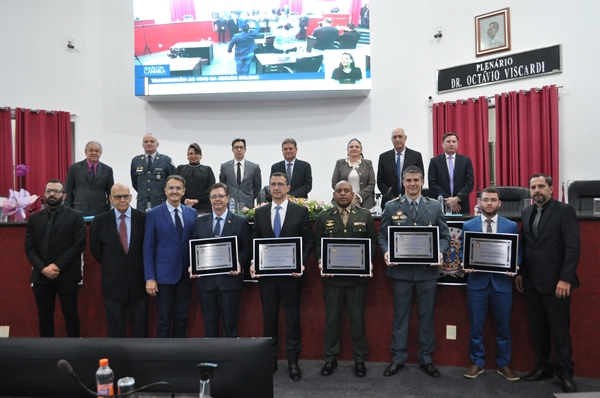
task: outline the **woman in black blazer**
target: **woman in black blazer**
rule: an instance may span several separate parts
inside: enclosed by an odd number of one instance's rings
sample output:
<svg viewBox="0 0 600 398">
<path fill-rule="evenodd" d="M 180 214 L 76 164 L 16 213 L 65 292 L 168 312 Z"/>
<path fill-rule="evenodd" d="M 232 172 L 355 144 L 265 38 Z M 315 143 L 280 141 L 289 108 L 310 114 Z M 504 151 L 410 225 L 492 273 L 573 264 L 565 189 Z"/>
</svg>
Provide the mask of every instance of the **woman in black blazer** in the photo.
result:
<svg viewBox="0 0 600 398">
<path fill-rule="evenodd" d="M 176 170 L 175 174 L 182 176 L 186 181 L 186 191 L 182 199 L 183 204 L 194 208 L 200 213 L 207 213 L 211 211 L 211 205 L 208 197 L 211 187 L 215 182 L 215 177 L 212 169 L 208 166 L 199 164 L 202 157 L 202 151 L 200 147 L 196 142 L 189 145 L 187 155 L 189 164 L 185 165 L 179 165 Z"/>
<path fill-rule="evenodd" d="M 375 205 L 374 192 L 376 181 L 372 161 L 363 158 L 361 142 L 357 139 L 353 138 L 348 144 L 347 149 L 348 156 L 346 158 L 337 160 L 332 177 L 332 186 L 335 190 L 335 185 L 340 181 L 345 180 L 351 184 L 356 195 L 357 205 L 369 209 Z"/>
</svg>

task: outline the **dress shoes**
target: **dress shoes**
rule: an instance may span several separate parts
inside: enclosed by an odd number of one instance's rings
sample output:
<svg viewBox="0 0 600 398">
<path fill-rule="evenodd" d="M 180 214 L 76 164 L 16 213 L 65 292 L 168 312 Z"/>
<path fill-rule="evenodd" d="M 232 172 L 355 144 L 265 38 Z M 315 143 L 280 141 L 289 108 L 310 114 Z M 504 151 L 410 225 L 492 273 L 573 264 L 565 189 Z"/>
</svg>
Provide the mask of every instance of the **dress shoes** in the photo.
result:
<svg viewBox="0 0 600 398">
<path fill-rule="evenodd" d="M 357 377 L 365 377 L 367 373 L 367 370 L 364 363 L 355 362 L 355 368 L 354 372 Z"/>
<path fill-rule="evenodd" d="M 484 369 L 473 363 L 470 367 L 463 375 L 466 378 L 473 379 L 477 378 L 477 376 L 484 372 Z"/>
<path fill-rule="evenodd" d="M 552 378 L 553 374 L 552 370 L 542 367 L 537 367 L 536 369 L 525 376 L 524 379 L 527 381 L 538 381 L 544 379 Z"/>
<path fill-rule="evenodd" d="M 384 371 L 383 375 L 387 377 L 394 375 L 401 369 L 404 367 L 404 364 L 400 364 L 393 362 L 391 362 L 386 368 Z"/>
<path fill-rule="evenodd" d="M 571 378 L 566 378 L 562 380 L 561 379 L 562 391 L 566 393 L 572 392 L 576 392 L 577 390 L 577 388 L 575 384 Z"/>
<path fill-rule="evenodd" d="M 334 359 L 334 360 L 330 362 L 326 362 L 321 371 L 321 374 L 324 376 L 330 376 L 333 372 L 336 367 L 337 369 L 338 363 L 336 359 Z"/>
<path fill-rule="evenodd" d="M 497 369 L 497 373 L 501 375 L 510 381 L 519 381 L 520 377 L 511 370 L 507 364 L 506 366 Z"/>
<path fill-rule="evenodd" d="M 441 376 L 441 375 L 437 369 L 432 363 L 427 363 L 429 364 L 420 364 L 421 369 L 427 373 L 429 375 L 436 378 Z"/>
<path fill-rule="evenodd" d="M 297 363 L 290 363 L 289 366 L 289 374 L 291 379 L 295 381 L 297 381 L 301 379 L 301 371 Z"/>
</svg>

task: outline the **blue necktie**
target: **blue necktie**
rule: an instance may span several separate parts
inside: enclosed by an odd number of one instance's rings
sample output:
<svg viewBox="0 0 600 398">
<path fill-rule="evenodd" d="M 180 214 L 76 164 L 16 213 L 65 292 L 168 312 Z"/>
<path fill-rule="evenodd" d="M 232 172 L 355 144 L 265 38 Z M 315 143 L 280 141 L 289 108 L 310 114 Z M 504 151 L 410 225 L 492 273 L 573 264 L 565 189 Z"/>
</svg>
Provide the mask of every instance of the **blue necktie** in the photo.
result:
<svg viewBox="0 0 600 398">
<path fill-rule="evenodd" d="M 397 160 L 396 164 L 397 172 L 398 179 L 396 180 L 398 181 L 397 186 L 397 190 L 398 196 L 402 194 L 402 179 L 401 172 L 402 168 L 401 159 L 401 153 L 397 153 Z"/>
<path fill-rule="evenodd" d="M 452 155 L 448 157 L 449 166 L 450 186 L 450 196 L 454 196 L 453 192 L 454 190 L 454 168 Z"/>
<path fill-rule="evenodd" d="M 279 211 L 281 208 L 281 206 L 277 206 L 275 207 L 276 211 L 276 214 L 274 218 L 273 228 L 276 239 L 280 236 L 281 230 L 281 219 Z"/>
<path fill-rule="evenodd" d="M 179 213 L 177 208 L 174 209 L 175 223 L 175 227 L 180 239 L 183 237 L 183 226 L 181 220 L 179 216 Z"/>
<path fill-rule="evenodd" d="M 216 223 L 214 229 L 214 235 L 215 237 L 219 237 L 221 233 L 221 228 L 220 223 L 222 219 L 221 217 L 216 217 Z"/>
</svg>

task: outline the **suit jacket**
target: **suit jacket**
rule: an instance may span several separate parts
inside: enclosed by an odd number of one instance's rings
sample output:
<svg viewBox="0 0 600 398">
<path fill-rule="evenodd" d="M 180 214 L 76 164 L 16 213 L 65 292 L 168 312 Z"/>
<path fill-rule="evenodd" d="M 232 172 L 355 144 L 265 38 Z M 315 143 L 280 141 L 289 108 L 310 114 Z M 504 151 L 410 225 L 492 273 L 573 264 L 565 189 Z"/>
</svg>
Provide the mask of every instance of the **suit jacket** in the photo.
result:
<svg viewBox="0 0 600 398">
<path fill-rule="evenodd" d="M 483 272 L 468 273 L 468 283 L 467 288 L 479 290 L 486 289 L 490 281 L 496 291 L 505 292 L 511 292 L 513 278 L 503 274 Z M 462 238 L 459 254 L 460 258 L 464 263 L 463 256 L 463 249 L 465 246 L 464 232 L 468 231 L 475 232 L 483 232 L 481 216 L 477 216 L 463 224 L 462 233 Z M 507 219 L 498 215 L 497 233 L 503 233 L 518 234 L 518 226 L 516 222 Z M 519 256 L 517 262 L 519 266 L 521 262 L 522 252 L 519 247 Z"/>
<path fill-rule="evenodd" d="M 247 220 L 247 218 L 228 212 L 220 236 L 237 236 L 238 254 L 238 261 L 243 272 L 247 263 L 249 263 L 252 250 L 251 235 Z M 217 288 L 222 291 L 242 288 L 244 278 L 242 272 L 240 275 L 234 276 L 230 275 L 202 276 L 197 281 L 199 288 L 203 290 L 211 291 Z M 213 212 L 196 218 L 194 239 L 214 238 L 213 217 Z"/>
<path fill-rule="evenodd" d="M 371 160 L 362 159 L 357 171 L 359 175 L 360 186 L 360 190 L 356 193 L 360 195 L 362 199 L 362 207 L 369 209 L 375 205 L 374 195 L 375 185 L 375 176 Z M 342 180 L 348 181 L 348 177 L 352 169 L 347 162 L 346 159 L 338 159 L 335 166 L 332 177 L 332 187 L 335 191 L 335 185 Z"/>
<path fill-rule="evenodd" d="M 132 208 L 131 213 L 131 226 L 129 246 L 127 254 L 121 243 L 114 208 L 95 217 L 90 227 L 90 249 L 94 257 L 101 265 L 101 274 L 102 278 L 101 287 L 104 297 L 110 300 L 122 302 L 127 302 L 130 297 L 135 300 L 146 297 L 143 256 L 143 245 L 146 213 Z"/>
<path fill-rule="evenodd" d="M 339 41 L 338 49 L 356 49 L 359 39 L 361 34 L 354 30 L 352 31 L 348 31 L 339 36 L 337 40 Z"/>
<path fill-rule="evenodd" d="M 369 211 L 359 207 L 351 206 L 350 212 L 346 226 L 344 225 L 337 206 L 321 212 L 315 223 L 315 257 L 318 262 L 321 258 L 321 238 L 367 238 L 371 240 L 370 250 L 371 254 L 371 263 L 376 251 L 377 235 L 373 219 Z M 336 276 L 332 277 L 322 277 L 322 283 L 337 286 L 355 286 L 367 283 L 370 278 L 363 278 L 352 276 Z"/>
<path fill-rule="evenodd" d="M 382 209 L 388 201 L 404 194 L 404 187 L 400 186 L 402 191 L 398 192 L 398 178 L 396 166 L 396 153 L 394 149 L 385 152 L 380 155 L 378 163 L 377 182 L 378 188 L 382 195 Z M 410 149 L 406 147 L 402 167 L 401 174 L 408 166 L 418 166 L 423 172 L 424 180 L 425 178 L 425 173 L 421 153 Z"/>
<path fill-rule="evenodd" d="M 470 158 L 456 153 L 454 168 L 454 190 L 453 195 L 460 198 L 461 213 L 466 215 L 470 214 L 469 196 L 473 189 L 474 185 L 474 175 L 472 163 Z M 429 188 L 436 197 L 441 193 L 444 198 L 450 197 L 450 179 L 445 153 L 431 159 L 428 172 L 429 178 Z"/>
<path fill-rule="evenodd" d="M 314 43 L 313 48 L 322 50 L 331 49 L 335 49 L 334 41 L 338 39 L 339 32 L 336 28 L 332 27 L 320 27 L 313 30 L 312 36 L 316 39 Z"/>
<path fill-rule="evenodd" d="M 189 281 L 189 274 L 187 270 L 190 264 L 189 257 L 189 241 L 194 233 L 197 212 L 192 208 L 184 205 L 180 206 L 184 217 L 183 235 L 180 240 L 175 225 L 165 202 L 146 213 L 146 220 L 144 240 L 143 244 L 144 250 L 143 256 L 144 264 L 145 280 L 155 280 L 160 284 L 176 284 L 180 279 L 182 275 Z"/>
<path fill-rule="evenodd" d="M 170 157 L 159 153 L 155 153 L 153 159 L 152 167 L 148 169 L 147 164 L 148 160 L 145 154 L 140 155 L 133 158 L 130 167 L 130 174 L 133 188 L 137 191 L 137 209 L 142 210 L 146 209 L 147 199 L 150 199 L 151 206 L 155 207 L 167 200 L 164 191 L 167 177 L 174 174 L 176 169 Z"/>
<path fill-rule="evenodd" d="M 219 177 L 219 181 L 227 185 L 230 191 L 230 196 L 236 200 L 236 203 L 242 202 L 247 208 L 254 208 L 254 201 L 257 197 L 262 187 L 262 180 L 260 167 L 258 164 L 245 160 L 244 171 L 244 175 L 240 186 L 238 186 L 236 176 L 236 171 L 233 159 L 229 161 L 221 164 Z"/>
<path fill-rule="evenodd" d="M 543 210 L 539 226 L 539 234 L 536 240 L 531 229 L 531 217 L 536 205 L 525 207 L 521 213 L 522 220 L 521 243 L 523 250 L 523 262 L 519 272 L 523 277 L 523 285 L 525 289 L 537 291 L 544 294 L 554 294 L 557 283 L 561 280 L 571 284 L 571 290 L 580 286 L 576 273 L 580 254 L 580 240 L 578 219 L 574 207 L 551 198 Z"/>
<path fill-rule="evenodd" d="M 64 204 L 69 207 L 75 208 L 87 216 L 100 214 L 110 209 L 108 198 L 111 189 L 114 184 L 113 171 L 111 167 L 101 162 L 98 162 L 95 178 L 91 180 L 87 162 L 88 161 L 84 160 L 72 164 L 69 168 L 66 179 L 66 183 L 65 190 L 66 196 Z"/>
<path fill-rule="evenodd" d="M 308 194 L 312 189 L 312 172 L 311 165 L 307 162 L 297 159 L 295 160 L 292 175 L 292 179 L 290 182 L 291 187 L 289 195 L 300 198 L 308 198 Z M 270 175 L 276 172 L 286 173 L 286 161 L 284 160 L 272 165 Z"/>
<path fill-rule="evenodd" d="M 450 243 L 450 237 L 448 228 L 444 217 L 442 213 L 440 203 L 433 199 L 427 198 L 422 196 L 418 209 L 416 218 L 413 219 L 410 208 L 410 200 L 404 194 L 401 198 L 389 202 L 384 210 L 379 231 L 378 240 L 382 253 L 388 252 L 388 228 L 391 226 L 439 226 L 439 252 L 444 253 L 448 250 Z M 429 264 L 403 264 L 401 265 L 391 266 L 386 268 L 386 275 L 399 280 L 420 281 L 437 279 L 439 276 L 439 267 L 430 266 Z M 394 220 L 391 216 L 400 217 Z M 432 263 L 437 262 L 437 256 Z"/>
<path fill-rule="evenodd" d="M 44 241 L 50 213 L 50 207 L 39 213 L 34 214 L 29 218 L 26 229 L 25 250 L 32 267 L 32 272 L 30 282 L 36 284 L 50 283 L 50 279 L 43 275 L 41 271 L 50 264 L 55 263 L 61 271 L 55 281 L 62 281 L 81 280 L 82 276 L 81 267 L 81 254 L 84 250 L 86 245 L 86 227 L 83 214 L 79 211 L 63 205 L 55 217 L 48 246 L 48 251 L 44 254 Z"/>
</svg>

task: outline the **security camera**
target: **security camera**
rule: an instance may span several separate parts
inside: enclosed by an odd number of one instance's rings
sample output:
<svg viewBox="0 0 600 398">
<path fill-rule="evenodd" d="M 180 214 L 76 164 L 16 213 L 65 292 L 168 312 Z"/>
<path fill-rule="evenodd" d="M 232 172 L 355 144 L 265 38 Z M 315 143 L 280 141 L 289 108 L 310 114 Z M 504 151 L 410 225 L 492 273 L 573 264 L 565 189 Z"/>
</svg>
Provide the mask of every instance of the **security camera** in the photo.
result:
<svg viewBox="0 0 600 398">
<path fill-rule="evenodd" d="M 68 40 L 68 45 L 66 46 L 70 49 L 74 49 L 75 47 L 70 40 L 69 42 Z"/>
<path fill-rule="evenodd" d="M 436 39 L 438 39 L 442 37 L 443 36 L 441 31 L 437 31 L 439 32 L 433 36 Z"/>
</svg>

